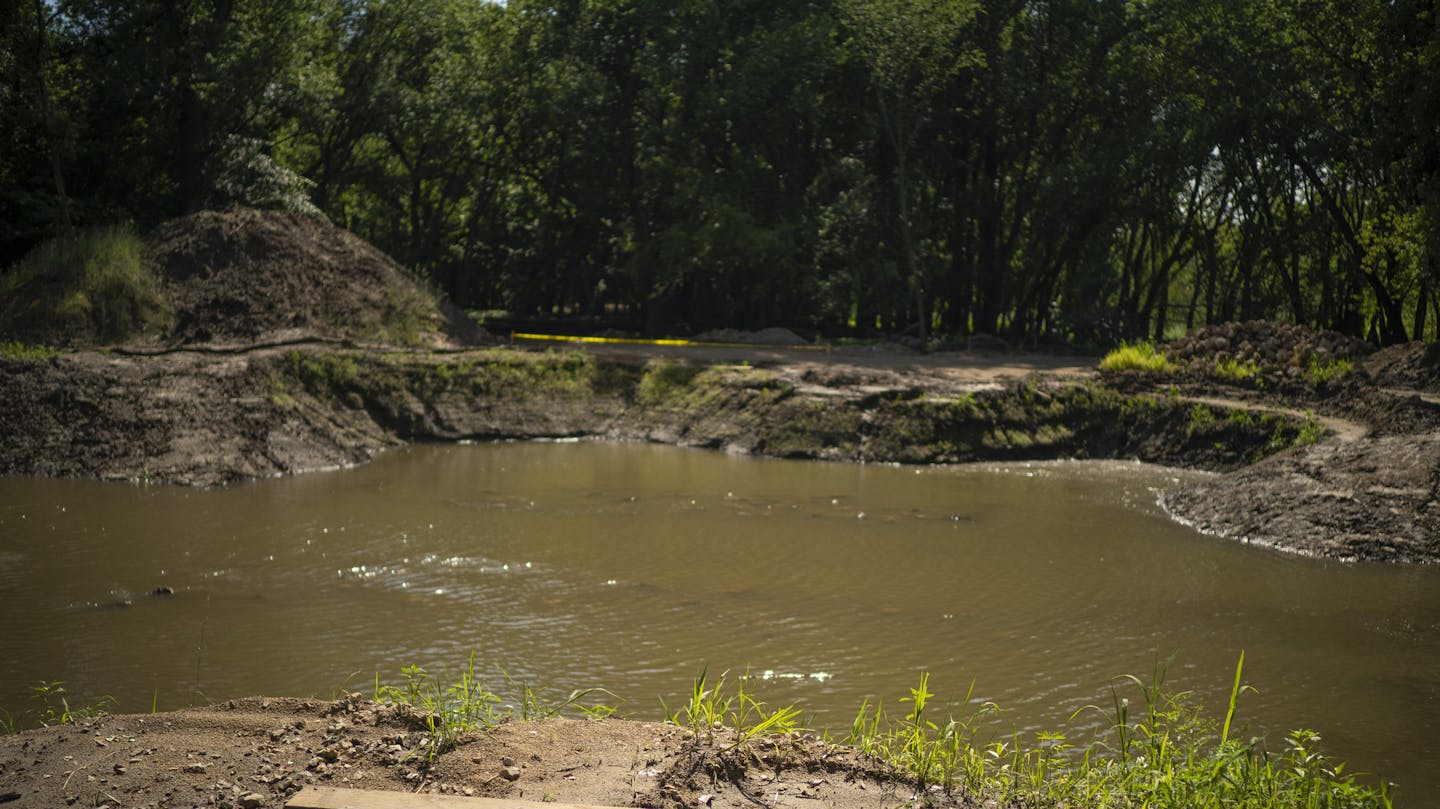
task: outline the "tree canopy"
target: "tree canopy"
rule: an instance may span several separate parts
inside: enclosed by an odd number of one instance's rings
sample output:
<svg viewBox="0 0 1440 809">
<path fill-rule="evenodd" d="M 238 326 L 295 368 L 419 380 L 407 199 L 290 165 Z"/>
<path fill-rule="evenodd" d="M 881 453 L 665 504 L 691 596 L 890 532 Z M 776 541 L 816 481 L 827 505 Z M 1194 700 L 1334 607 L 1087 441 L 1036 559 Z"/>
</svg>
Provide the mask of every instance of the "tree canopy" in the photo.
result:
<svg viewBox="0 0 1440 809">
<path fill-rule="evenodd" d="M 1440 321 L 1440 30 L 1432 0 L 507 0 L 17 0 L 0 14 L 0 267 L 75 225 L 130 221 L 143 228 L 203 208 L 239 204 L 320 211 L 422 272 L 462 306 L 540 316 L 581 316 L 654 333 L 788 325 L 836 335 L 886 332 L 952 339 L 983 332 L 1021 341 L 1117 342 L 1233 319 L 1278 318 L 1386 342 L 1435 338 Z"/>
</svg>

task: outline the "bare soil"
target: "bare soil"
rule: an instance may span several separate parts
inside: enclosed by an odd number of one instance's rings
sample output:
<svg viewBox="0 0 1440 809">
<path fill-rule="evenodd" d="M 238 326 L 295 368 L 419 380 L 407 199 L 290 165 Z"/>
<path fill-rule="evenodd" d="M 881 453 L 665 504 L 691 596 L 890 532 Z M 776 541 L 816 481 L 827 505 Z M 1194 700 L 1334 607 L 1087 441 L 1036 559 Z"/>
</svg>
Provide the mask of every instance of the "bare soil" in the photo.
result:
<svg viewBox="0 0 1440 809">
<path fill-rule="evenodd" d="M 887 766 L 850 748 L 832 745 L 808 735 L 771 737 L 735 746 L 727 730 L 708 738 L 671 725 L 616 719 L 592 720 L 555 719 L 503 724 L 491 731 L 467 735 L 453 748 L 430 761 L 423 750 L 427 732 L 423 719 L 407 706 L 379 704 L 351 695 L 340 701 L 253 698 L 164 714 L 107 716 L 0 737 L 0 799 L 16 807 L 278 807 L 306 785 L 432 794 L 481 796 L 620 807 L 847 807 L 968 806 L 963 796 L 917 786 Z"/>
</svg>

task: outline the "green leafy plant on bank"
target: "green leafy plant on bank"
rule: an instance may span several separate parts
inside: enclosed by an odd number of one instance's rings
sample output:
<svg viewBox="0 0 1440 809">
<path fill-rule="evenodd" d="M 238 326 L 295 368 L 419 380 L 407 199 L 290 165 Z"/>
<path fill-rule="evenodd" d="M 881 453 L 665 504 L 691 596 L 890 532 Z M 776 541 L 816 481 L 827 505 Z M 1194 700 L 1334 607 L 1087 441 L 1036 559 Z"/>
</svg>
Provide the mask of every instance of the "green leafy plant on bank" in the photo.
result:
<svg viewBox="0 0 1440 809">
<path fill-rule="evenodd" d="M 1306 420 L 1302 426 L 1299 433 L 1294 442 L 1294 446 L 1306 446 L 1316 443 L 1326 435 L 1328 430 L 1311 412 L 1307 411 Z"/>
<path fill-rule="evenodd" d="M 690 701 L 673 712 L 661 701 L 667 722 L 691 730 L 697 739 L 704 737 L 707 742 L 713 742 L 715 731 L 727 728 L 734 731 L 733 748 L 753 738 L 788 733 L 798 729 L 801 711 L 793 705 L 771 710 L 745 687 L 748 676 L 741 677 L 732 695 L 727 687 L 727 671 L 711 686 L 708 681 L 708 668 L 693 681 Z"/>
<path fill-rule="evenodd" d="M 1125 371 L 1130 370 L 1160 374 L 1171 373 L 1178 370 L 1178 366 L 1169 360 L 1166 354 L 1149 341 L 1131 344 L 1127 343 L 1111 351 L 1100 361 L 1099 368 L 1108 371 Z"/>
<path fill-rule="evenodd" d="M 119 342 L 138 335 L 161 333 L 170 326 L 171 308 L 153 271 L 141 264 L 141 240 L 128 225 L 89 228 L 43 242 L 0 277 L 0 302 L 9 297 L 12 302 L 0 308 L 0 332 L 61 343 Z"/>
<path fill-rule="evenodd" d="M 107 695 L 92 703 L 72 706 L 69 693 L 63 681 L 43 681 L 29 689 L 31 699 L 38 705 L 22 715 L 31 717 L 35 723 L 43 727 L 49 727 L 70 724 L 103 715 L 108 707 L 115 704 L 114 698 Z M 7 714 L 3 724 L 8 732 L 15 732 L 24 722 Z"/>
<path fill-rule="evenodd" d="M 26 362 L 39 362 L 55 356 L 59 353 L 55 349 L 42 345 L 32 345 L 17 341 L 2 341 L 0 345 L 0 359 L 5 359 Z"/>
<path fill-rule="evenodd" d="M 1232 358 L 1220 360 L 1216 360 L 1212 368 L 1213 374 L 1217 377 L 1238 383 L 1251 383 L 1261 379 L 1261 367 L 1253 361 L 1243 361 Z"/>
<path fill-rule="evenodd" d="M 610 692 L 597 688 L 575 690 L 559 700 L 548 700 L 527 684 L 520 682 L 518 694 L 509 701 L 488 688 L 476 673 L 473 652 L 458 677 L 452 681 L 443 673 L 436 675 L 415 664 L 401 669 L 401 681 L 395 684 L 382 684 L 377 673 L 372 697 L 375 702 L 411 706 L 422 716 L 426 726 L 426 740 L 421 750 L 428 762 L 455 746 L 456 742 L 467 733 L 487 730 L 507 721 L 532 721 L 561 715 L 572 710 L 591 717 L 609 716 L 614 713 L 614 707 L 587 702 L 591 696 Z M 517 683 L 502 671 L 503 678 L 513 686 Z"/>
<path fill-rule="evenodd" d="M 1165 685 L 1165 667 L 1158 664 L 1149 681 L 1130 675 L 1116 679 L 1109 707 L 1088 706 L 1073 714 L 1100 713 L 1107 725 L 1085 746 L 1072 745 L 1065 733 L 1041 732 L 1029 743 L 1022 734 L 982 744 L 975 742 L 979 718 L 998 710 L 988 702 L 969 719 L 938 722 L 925 718 L 924 710 L 931 697 L 926 674 L 911 692 L 909 714 L 896 722 L 864 703 L 846 741 L 895 765 L 922 783 L 960 790 L 988 806 L 1184 809 L 1209 807 L 1236 809 L 1377 809 L 1393 805 L 1386 786 L 1372 789 L 1319 749 L 1320 736 L 1309 729 L 1292 731 L 1275 751 L 1262 739 L 1238 740 L 1236 721 L 1240 696 L 1255 689 L 1243 683 L 1243 652 L 1238 662 L 1223 724 L 1218 725 L 1199 708 L 1190 692 L 1174 692 Z"/>
<path fill-rule="evenodd" d="M 1349 359 L 1323 359 L 1312 355 L 1306 365 L 1306 376 L 1315 384 L 1321 384 L 1349 375 L 1354 369 L 1354 362 Z"/>
</svg>

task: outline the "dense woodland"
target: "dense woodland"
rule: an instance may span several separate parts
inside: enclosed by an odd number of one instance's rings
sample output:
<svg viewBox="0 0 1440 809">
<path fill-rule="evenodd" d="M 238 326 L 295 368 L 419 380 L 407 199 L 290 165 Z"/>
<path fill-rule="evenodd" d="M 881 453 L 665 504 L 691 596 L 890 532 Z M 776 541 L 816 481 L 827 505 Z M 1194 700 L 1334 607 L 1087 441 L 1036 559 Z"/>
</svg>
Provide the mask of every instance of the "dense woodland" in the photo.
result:
<svg viewBox="0 0 1440 809">
<path fill-rule="evenodd" d="M 1276 317 L 1384 342 L 1435 337 L 1440 319 L 1440 37 L 1434 0 L 340 0 L 7 0 L 0 8 L 0 260 L 6 267 L 40 240 L 86 225 L 132 220 L 139 229 L 190 211 L 234 204 L 319 210 L 423 273 L 462 306 L 530 315 L 588 317 L 656 334 L 780 324 L 839 336 L 897 332 L 934 340 L 988 332 L 1026 343 L 1155 337 L 1215 321 Z"/>
</svg>

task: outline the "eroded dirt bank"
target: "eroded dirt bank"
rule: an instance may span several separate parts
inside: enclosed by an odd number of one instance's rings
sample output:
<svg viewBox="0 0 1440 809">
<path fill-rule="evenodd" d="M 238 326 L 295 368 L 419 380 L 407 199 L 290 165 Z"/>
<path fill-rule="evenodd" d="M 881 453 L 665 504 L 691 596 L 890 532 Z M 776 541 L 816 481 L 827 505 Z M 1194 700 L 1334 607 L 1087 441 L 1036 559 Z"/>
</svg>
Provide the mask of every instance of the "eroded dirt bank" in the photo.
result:
<svg viewBox="0 0 1440 809">
<path fill-rule="evenodd" d="M 404 442 L 574 437 L 651 441 L 751 454 L 864 462 L 940 463 L 1053 458 L 1129 458 L 1227 473 L 1167 496 L 1166 506 L 1177 516 L 1215 535 L 1336 558 L 1428 562 L 1440 558 L 1440 402 L 1425 390 L 1377 384 L 1363 368 L 1326 384 L 1244 385 L 1199 374 L 1097 376 L 1080 363 L 960 354 L 930 355 L 757 351 L 698 360 L 638 354 L 503 348 L 440 351 L 349 347 L 314 341 L 246 349 L 181 349 L 151 355 L 81 350 L 41 359 L 0 361 L 0 417 L 9 438 L 0 448 L 0 473 L 207 485 L 351 465 Z"/>
<path fill-rule="evenodd" d="M 95 348 L 91 331 L 56 334 L 45 317 L 9 317 L 7 339 L 71 347 L 60 351 L 7 351 L 0 359 L 0 473 L 208 485 L 357 464 L 401 442 L 588 436 L 708 447 L 730 452 L 868 462 L 938 463 L 1059 458 L 1131 458 L 1227 473 L 1168 496 L 1166 506 L 1177 516 L 1215 535 L 1337 558 L 1428 562 L 1440 559 L 1440 344 L 1413 344 L 1377 352 L 1351 338 L 1275 323 L 1224 324 L 1187 336 L 1164 347 L 1178 366 L 1163 374 L 1095 374 L 1094 359 L 989 352 L 920 353 L 894 346 L 816 350 L 815 345 L 678 347 L 605 345 L 576 350 L 481 348 L 495 340 L 373 247 L 323 219 L 241 209 L 197 214 L 159 227 L 145 242 L 143 262 L 163 293 L 168 326 Z M 39 276 L 16 289 L 0 313 L 30 310 L 45 298 L 35 289 L 58 279 Z"/>
<path fill-rule="evenodd" d="M 516 798 L 536 802 L 580 803 L 605 806 L 736 807 L 745 805 L 863 807 L 870 809 L 916 805 L 917 788 L 887 766 L 867 756 L 805 736 L 772 737 L 733 748 L 723 730 L 712 744 L 672 725 L 618 719 L 588 720 L 551 719 L 501 725 L 489 732 L 468 734 L 452 749 L 427 762 L 424 719 L 408 707 L 371 703 L 354 695 L 338 702 L 292 699 L 242 699 L 215 706 L 144 716 L 107 716 L 0 738 L 0 799 L 16 807 L 137 806 L 277 807 L 306 786 Z M 926 806 L 967 806 L 959 796 L 924 789 Z"/>
</svg>

